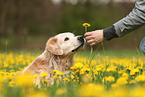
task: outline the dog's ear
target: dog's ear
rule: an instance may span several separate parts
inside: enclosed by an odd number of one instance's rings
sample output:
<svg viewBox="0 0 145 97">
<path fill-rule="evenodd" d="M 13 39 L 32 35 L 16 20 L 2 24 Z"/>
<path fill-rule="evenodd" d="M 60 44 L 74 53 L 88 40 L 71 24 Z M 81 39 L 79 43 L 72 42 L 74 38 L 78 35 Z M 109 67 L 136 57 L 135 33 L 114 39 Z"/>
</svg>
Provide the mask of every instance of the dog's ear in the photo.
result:
<svg viewBox="0 0 145 97">
<path fill-rule="evenodd" d="M 63 50 L 61 48 L 59 42 L 58 44 L 58 39 L 53 37 L 49 39 L 46 45 L 46 50 L 50 52 L 55 55 L 62 55 L 63 54 Z"/>
</svg>

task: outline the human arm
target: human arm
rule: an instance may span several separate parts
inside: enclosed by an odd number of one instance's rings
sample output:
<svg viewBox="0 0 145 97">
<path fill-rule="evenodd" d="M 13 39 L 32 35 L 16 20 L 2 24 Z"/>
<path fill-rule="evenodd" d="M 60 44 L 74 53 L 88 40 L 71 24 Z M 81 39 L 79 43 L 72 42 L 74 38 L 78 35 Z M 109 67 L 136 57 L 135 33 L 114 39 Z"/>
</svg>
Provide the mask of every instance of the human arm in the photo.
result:
<svg viewBox="0 0 145 97">
<path fill-rule="evenodd" d="M 145 23 L 145 0 L 137 0 L 135 6 L 136 7 L 132 10 L 133 11 L 128 14 L 130 15 L 128 15 L 124 18 L 117 22 L 111 26 L 107 28 L 100 31 L 101 30 L 98 30 L 90 32 L 85 33 L 86 39 L 90 45 L 94 45 L 104 40 L 110 40 L 114 38 L 123 36 L 128 33 L 144 25 Z M 93 37 L 96 36 L 96 38 Z"/>
<path fill-rule="evenodd" d="M 137 0 L 135 6 L 135 8 L 128 14 L 130 15 L 128 15 L 119 21 L 112 25 L 112 26 L 105 29 L 104 28 L 103 34 L 106 39 L 107 40 L 111 40 L 112 38 L 119 37 L 123 36 L 130 32 L 135 30 L 136 29 L 137 29 L 145 24 L 145 0 Z M 116 30 L 113 30 L 114 29 Z"/>
</svg>

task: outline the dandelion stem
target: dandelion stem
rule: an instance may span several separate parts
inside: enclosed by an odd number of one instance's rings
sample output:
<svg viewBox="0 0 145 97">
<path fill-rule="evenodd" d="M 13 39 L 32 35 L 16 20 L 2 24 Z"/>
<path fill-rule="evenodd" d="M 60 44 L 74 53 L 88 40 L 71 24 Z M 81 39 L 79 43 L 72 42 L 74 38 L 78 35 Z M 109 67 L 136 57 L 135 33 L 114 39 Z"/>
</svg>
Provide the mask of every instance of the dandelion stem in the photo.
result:
<svg viewBox="0 0 145 97">
<path fill-rule="evenodd" d="M 91 45 L 91 56 L 93 52 L 93 47 Z"/>
<path fill-rule="evenodd" d="M 85 26 L 85 34 L 87 31 L 87 26 Z"/>
</svg>

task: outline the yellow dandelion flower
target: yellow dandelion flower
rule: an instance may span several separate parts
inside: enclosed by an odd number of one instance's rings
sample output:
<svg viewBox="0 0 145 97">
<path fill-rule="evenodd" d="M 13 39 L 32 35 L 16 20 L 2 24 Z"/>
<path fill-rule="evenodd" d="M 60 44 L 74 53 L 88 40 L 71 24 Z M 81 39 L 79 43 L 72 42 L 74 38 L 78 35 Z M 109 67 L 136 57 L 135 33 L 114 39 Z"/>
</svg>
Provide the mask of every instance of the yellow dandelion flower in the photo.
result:
<svg viewBox="0 0 145 97">
<path fill-rule="evenodd" d="M 58 76 L 56 75 L 54 75 L 53 78 L 58 78 Z"/>
<path fill-rule="evenodd" d="M 145 81 L 145 75 L 139 75 L 134 79 L 139 82 L 140 81 Z"/>
<path fill-rule="evenodd" d="M 109 96 L 107 94 L 107 97 L 126 97 L 130 97 L 126 94 L 128 94 L 127 90 L 123 88 L 115 88 L 117 89 L 113 89 L 110 94 Z M 131 95 L 131 97 L 132 97 L 132 96 Z M 135 97 L 136 97 L 136 96 L 135 95 Z"/>
<path fill-rule="evenodd" d="M 130 73 L 130 75 L 135 75 L 135 73 L 139 72 L 139 69 L 135 68 L 137 69 L 132 69 Z"/>
<path fill-rule="evenodd" d="M 135 81 L 134 80 L 130 80 L 129 83 L 129 84 L 133 84 Z"/>
<path fill-rule="evenodd" d="M 117 79 L 117 84 L 120 85 L 124 85 L 128 83 L 125 77 L 121 77 Z"/>
<path fill-rule="evenodd" d="M 48 74 L 47 72 L 43 72 L 42 74 L 41 72 L 41 77 L 45 77 L 49 75 Z"/>
<path fill-rule="evenodd" d="M 73 77 L 75 76 L 71 75 L 71 79 L 75 78 Z"/>
<path fill-rule="evenodd" d="M 55 75 L 64 75 L 64 73 L 62 72 L 56 72 Z"/>
<path fill-rule="evenodd" d="M 55 73 L 60 71 L 56 70 L 53 70 L 54 73 L 55 71 Z"/>
<path fill-rule="evenodd" d="M 124 73 L 124 70 L 121 70 L 117 72 L 120 74 Z"/>
<path fill-rule="evenodd" d="M 84 65 L 80 62 L 78 62 L 73 65 L 78 68 L 82 68 L 83 66 Z"/>
<path fill-rule="evenodd" d="M 47 79 L 43 79 L 44 83 L 45 82 L 49 81 Z"/>
<path fill-rule="evenodd" d="M 33 86 L 33 79 L 31 75 L 25 74 L 22 75 L 22 74 L 18 75 L 17 75 L 15 79 L 16 86 L 21 87 L 29 87 Z"/>
<path fill-rule="evenodd" d="M 69 82 L 71 80 L 68 78 L 64 78 L 63 81 L 65 81 Z"/>
<path fill-rule="evenodd" d="M 59 75 L 65 75 L 65 73 L 61 72 L 60 71 Z"/>
<path fill-rule="evenodd" d="M 128 97 L 145 97 L 145 88 L 141 87 L 134 87 L 133 90 L 132 88 Z"/>
<path fill-rule="evenodd" d="M 26 97 L 49 97 L 49 95 L 45 93 L 41 92 L 37 92 L 39 93 L 32 93 L 25 96 Z"/>
<path fill-rule="evenodd" d="M 10 81 L 8 85 L 10 87 L 14 87 L 15 86 L 15 82 L 14 81 Z"/>
<path fill-rule="evenodd" d="M 77 92 L 78 90 L 78 95 L 81 97 L 105 97 L 103 96 L 104 92 L 104 89 L 105 91 L 104 86 L 91 83 L 88 84 L 85 84 L 83 85 L 79 88 L 78 88 Z"/>
<path fill-rule="evenodd" d="M 144 69 L 142 68 L 144 67 L 141 66 L 137 67 L 137 69 Z"/>
<path fill-rule="evenodd" d="M 39 76 L 36 74 L 34 74 L 33 77 L 36 78 Z"/>
<path fill-rule="evenodd" d="M 67 89 L 65 88 L 60 88 L 62 89 L 57 89 L 56 91 L 56 95 L 61 95 L 66 93 L 67 91 Z"/>
<path fill-rule="evenodd" d="M 92 26 L 88 23 L 83 23 L 83 26 L 86 27 L 87 26 L 88 27 Z"/>
<path fill-rule="evenodd" d="M 103 68 L 98 67 L 94 70 L 99 71 L 103 70 L 101 69 Z"/>
<path fill-rule="evenodd" d="M 115 78 L 111 76 L 108 76 L 106 79 L 106 81 L 111 82 L 115 81 Z"/>
<path fill-rule="evenodd" d="M 114 83 L 116 84 L 112 84 L 111 87 L 112 88 L 117 88 L 118 86 L 118 84 Z"/>
<path fill-rule="evenodd" d="M 74 70 L 78 68 L 74 66 L 73 66 L 69 68 L 72 70 Z"/>
<path fill-rule="evenodd" d="M 123 73 L 122 76 L 123 78 L 124 76 L 127 80 L 129 77 L 130 76 L 126 73 Z"/>
<path fill-rule="evenodd" d="M 89 67 L 85 67 L 85 66 L 81 69 L 84 71 L 90 71 L 90 68 Z"/>
</svg>

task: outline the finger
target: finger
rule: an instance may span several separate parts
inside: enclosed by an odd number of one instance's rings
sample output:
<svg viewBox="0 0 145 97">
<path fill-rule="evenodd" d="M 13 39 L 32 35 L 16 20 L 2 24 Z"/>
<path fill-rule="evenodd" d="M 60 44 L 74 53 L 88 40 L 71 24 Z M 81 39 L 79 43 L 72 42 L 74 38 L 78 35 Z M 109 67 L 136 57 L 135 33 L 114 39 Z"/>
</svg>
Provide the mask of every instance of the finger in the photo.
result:
<svg viewBox="0 0 145 97">
<path fill-rule="evenodd" d="M 94 42 L 90 44 L 92 46 L 97 44 L 101 42 L 102 41 L 94 41 Z"/>
<path fill-rule="evenodd" d="M 96 43 L 94 42 L 89 45 L 91 46 L 96 45 Z"/>
<path fill-rule="evenodd" d="M 94 37 L 92 36 L 88 36 L 87 35 L 86 40 L 94 39 Z"/>
<path fill-rule="evenodd" d="M 94 42 L 89 45 L 91 46 L 96 45 L 98 43 Z"/>
<path fill-rule="evenodd" d="M 92 40 L 90 40 L 86 42 L 90 44 L 94 42 L 94 39 L 90 39 Z"/>
<path fill-rule="evenodd" d="M 87 32 L 83 35 L 85 36 L 89 36 L 93 33 L 91 32 Z"/>
</svg>

